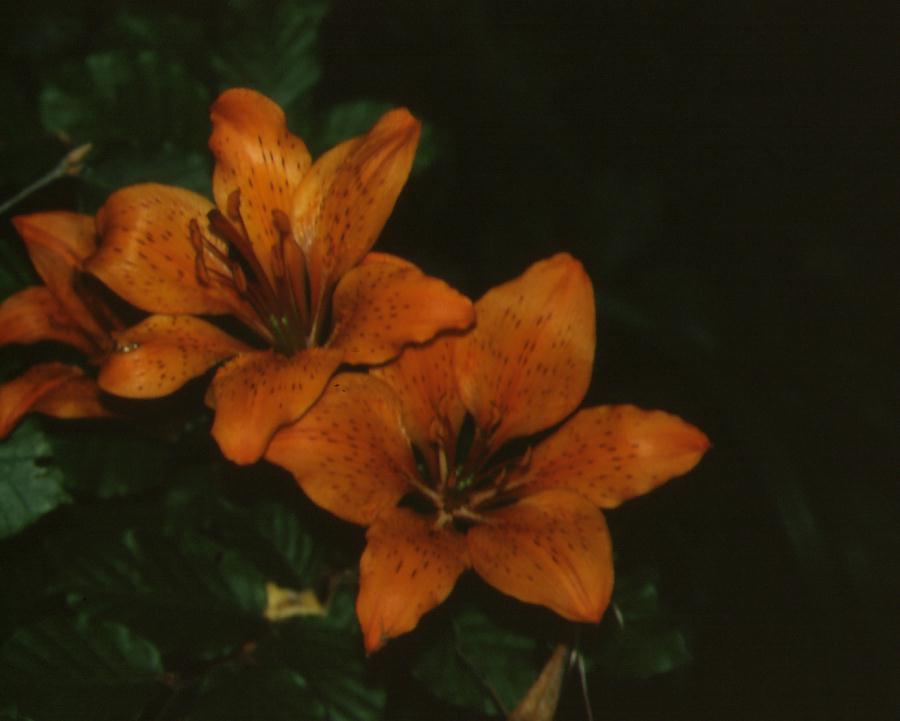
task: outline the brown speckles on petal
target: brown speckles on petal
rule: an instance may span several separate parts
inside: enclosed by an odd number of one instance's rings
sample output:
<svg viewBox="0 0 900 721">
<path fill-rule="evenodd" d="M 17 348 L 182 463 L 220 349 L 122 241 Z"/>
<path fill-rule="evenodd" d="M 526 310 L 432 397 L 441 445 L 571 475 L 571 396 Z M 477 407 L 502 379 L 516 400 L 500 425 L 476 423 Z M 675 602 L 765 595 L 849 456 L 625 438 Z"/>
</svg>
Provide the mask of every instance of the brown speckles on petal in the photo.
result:
<svg viewBox="0 0 900 721">
<path fill-rule="evenodd" d="M 376 519 L 367 532 L 367 545 L 360 561 L 360 589 L 356 607 L 363 633 L 366 651 L 370 653 L 378 649 L 388 640 L 413 629 L 424 614 L 445 600 L 451 591 L 458 577 L 469 565 L 464 537 L 449 526 L 435 530 L 433 520 L 403 508 L 388 509 Z"/>
<path fill-rule="evenodd" d="M 97 222 L 101 243 L 99 250 L 86 264 L 87 269 L 119 295 L 136 306 L 151 313 L 176 313 L 223 314 L 233 311 L 233 303 L 214 292 L 215 288 L 205 285 L 196 271 L 197 253 L 190 240 L 190 229 L 192 222 L 203 228 L 208 227 L 207 213 L 214 208 L 209 201 L 189 191 L 157 184 L 143 184 L 129 187 L 114 193 L 98 213 Z M 203 259 L 208 270 L 230 275 L 230 269 L 214 255 L 207 253 Z M 210 235 L 210 243 L 218 243 L 217 239 Z M 225 253 L 225 246 L 219 243 L 220 250 Z"/>
<path fill-rule="evenodd" d="M 248 233 L 255 253 L 265 271 L 270 272 L 269 258 L 272 247 L 279 241 L 279 232 L 272 220 L 273 210 L 289 214 L 293 195 L 310 166 L 310 156 L 302 140 L 288 131 L 283 111 L 271 100 L 253 90 L 237 88 L 226 91 L 215 102 L 211 111 L 213 130 L 209 143 L 217 161 L 213 178 L 214 197 L 219 208 L 227 215 L 228 200 L 234 191 L 239 191 L 241 218 Z"/>
<path fill-rule="evenodd" d="M 98 380 L 103 389 L 116 395 L 133 398 L 157 398 L 172 393 L 189 380 L 200 375 L 218 362 L 251 349 L 207 322 L 191 316 L 151 316 L 135 326 L 116 335 L 116 350 L 108 355 L 102 367 Z"/>
<path fill-rule="evenodd" d="M 476 304 L 476 326 L 457 347 L 455 363 L 461 396 L 467 408 L 481 429 L 492 430 L 491 448 L 495 449 L 506 440 L 540 431 L 563 419 L 577 407 L 587 390 L 592 370 L 595 341 L 595 312 L 592 286 L 581 264 L 569 255 L 564 253 L 534 264 L 521 277 L 491 289 Z"/>
<path fill-rule="evenodd" d="M 549 490 L 526 498 L 513 505 L 490 514 L 488 523 L 476 525 L 466 534 L 473 568 L 489 583 L 505 593 L 526 602 L 543 605 L 573 621 L 599 621 L 609 602 L 613 583 L 613 572 L 610 537 L 602 514 L 585 499 L 569 491 Z"/>
<path fill-rule="evenodd" d="M 529 492 L 550 488 L 565 488 L 577 491 L 599 507 L 612 508 L 632 497 L 646 493 L 670 479 L 692 469 L 709 447 L 709 440 L 700 430 L 675 416 L 661 411 L 646 411 L 630 405 L 596 407 L 582 410 L 552 435 L 534 448 L 529 465 L 523 470 L 515 472 L 510 482 L 526 485 Z"/>
<path fill-rule="evenodd" d="M 474 311 L 470 301 L 441 280 L 425 275 L 414 266 L 382 261 L 380 255 L 378 260 L 363 263 L 346 274 L 338 285 L 333 298 L 334 326 L 329 346 L 344 349 L 346 362 L 354 364 L 374 364 L 384 362 L 397 355 L 405 344 L 426 342 L 441 330 L 460 330 L 470 326 L 474 318 Z"/>
<path fill-rule="evenodd" d="M 315 503 L 345 520 L 361 524 L 369 524 L 382 508 L 396 503 L 409 489 L 408 479 L 416 474 L 416 465 L 400 420 L 401 413 L 397 398 L 383 382 L 364 374 L 340 374 L 332 380 L 319 400 L 301 419 L 277 431 L 266 452 L 266 459 L 289 470 L 307 494 Z"/>
<path fill-rule="evenodd" d="M 357 263 L 373 245 L 389 216 L 409 173 L 419 136 L 420 124 L 404 108 L 386 113 L 367 134 L 341 143 L 317 160 L 295 196 L 292 217 L 294 232 L 308 259 L 312 293 L 314 300 L 323 287 L 332 284 Z"/>
<path fill-rule="evenodd" d="M 400 357 L 390 364 L 370 370 L 370 374 L 383 379 L 393 388 L 401 400 L 404 413 L 404 424 L 412 440 L 428 459 L 435 444 L 440 444 L 450 453 L 454 452 L 455 441 L 463 422 L 465 411 L 457 391 L 452 362 L 454 345 L 459 339 L 451 334 L 434 340 L 424 346 L 408 347 Z"/>
<path fill-rule="evenodd" d="M 228 362 L 217 371 L 207 396 L 207 401 L 216 411 L 212 432 L 225 456 L 237 463 L 245 464 L 254 462 L 262 456 L 272 436 L 279 427 L 296 419 L 306 412 L 318 398 L 342 359 L 340 351 L 317 348 L 298 352 L 288 358 L 271 350 L 245 353 Z"/>
</svg>

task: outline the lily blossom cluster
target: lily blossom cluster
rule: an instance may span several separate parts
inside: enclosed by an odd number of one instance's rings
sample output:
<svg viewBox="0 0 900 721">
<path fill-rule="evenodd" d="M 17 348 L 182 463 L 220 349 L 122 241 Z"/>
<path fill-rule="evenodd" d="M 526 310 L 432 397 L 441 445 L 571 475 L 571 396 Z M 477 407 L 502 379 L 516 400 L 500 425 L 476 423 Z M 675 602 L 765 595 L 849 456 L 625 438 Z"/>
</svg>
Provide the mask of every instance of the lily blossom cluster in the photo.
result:
<svg viewBox="0 0 900 721">
<path fill-rule="evenodd" d="M 476 326 L 467 334 L 445 335 L 424 346 L 409 348 L 395 361 L 363 374 L 342 374 L 335 377 L 317 404 L 304 417 L 276 432 L 265 458 L 288 469 L 313 502 L 347 521 L 367 526 L 367 545 L 361 559 L 357 610 L 368 652 L 416 626 L 423 615 L 447 598 L 460 574 L 470 568 L 497 589 L 521 601 L 542 605 L 573 621 L 598 622 L 608 605 L 613 585 L 611 542 L 602 512 L 690 470 L 708 449 L 709 441 L 701 431 L 672 414 L 629 406 L 598 406 L 573 413 L 584 398 L 591 376 L 595 349 L 595 312 L 592 286 L 580 263 L 565 253 L 533 264 L 521 277 L 490 290 L 476 304 Z M 533 445 L 514 443 L 563 422 L 554 433 Z M 469 439 L 464 432 L 466 415 L 475 429 Z"/>
<path fill-rule="evenodd" d="M 13 220 L 45 285 L 25 289 L 0 304 L 0 344 L 58 341 L 80 350 L 97 375 L 60 363 L 40 363 L 0 388 L 0 437 L 31 411 L 62 417 L 111 416 L 106 398 L 154 399 L 173 393 L 193 378 L 209 377 L 205 401 L 215 411 L 211 432 L 226 458 L 245 465 L 263 458 L 288 470 L 313 502 L 342 519 L 368 528 L 360 566 L 357 611 L 369 653 L 416 627 L 423 615 L 444 601 L 468 568 L 505 594 L 579 622 L 598 622 L 609 604 L 613 583 L 612 547 L 603 512 L 693 469 L 710 445 L 704 433 L 676 416 L 626 405 L 579 409 L 590 383 L 596 346 L 594 291 L 581 263 L 565 252 L 535 263 L 520 276 L 490 290 L 476 303 L 399 257 L 371 251 L 409 175 L 420 131 L 419 122 L 403 108 L 388 112 L 365 134 L 340 144 L 313 161 L 303 142 L 290 132 L 278 105 L 250 89 L 231 89 L 212 104 L 213 201 L 181 188 L 155 184 L 130 186 L 112 194 L 95 216 L 59 212 L 21 216 Z M 123 321 L 122 307 L 143 317 L 134 325 Z"/>
<path fill-rule="evenodd" d="M 0 343 L 63 340 L 85 351 L 100 366 L 96 381 L 79 381 L 114 396 L 145 399 L 166 396 L 217 365 L 205 399 L 215 411 L 212 433 L 226 457 L 241 464 L 258 461 L 276 428 L 301 416 L 313 404 L 339 366 L 384 363 L 409 343 L 426 341 L 441 330 L 466 328 L 474 321 L 471 301 L 401 258 L 371 251 L 408 177 L 421 126 L 404 108 L 386 113 L 367 134 L 341 143 L 313 162 L 302 140 L 288 131 L 282 109 L 252 89 L 231 89 L 213 103 L 210 146 L 216 161 L 213 177 L 214 203 L 190 191 L 157 184 L 136 185 L 115 192 L 93 218 L 55 214 L 20 217 L 15 221 L 33 256 L 39 240 L 62 256 L 46 274 L 39 258 L 34 261 L 48 285 L 46 289 L 27 289 L 0 306 Z M 148 316 L 132 327 L 94 322 L 94 314 L 79 301 L 71 286 L 88 275 Z M 0 400 L 18 398 L 7 426 L 28 410 L 49 411 L 55 397 L 43 392 L 50 367 L 38 373 L 33 370 L 0 391 Z M 206 318 L 232 316 L 251 338 L 234 336 Z M 72 415 L 97 415 L 101 411 L 86 404 L 70 409 Z"/>
</svg>

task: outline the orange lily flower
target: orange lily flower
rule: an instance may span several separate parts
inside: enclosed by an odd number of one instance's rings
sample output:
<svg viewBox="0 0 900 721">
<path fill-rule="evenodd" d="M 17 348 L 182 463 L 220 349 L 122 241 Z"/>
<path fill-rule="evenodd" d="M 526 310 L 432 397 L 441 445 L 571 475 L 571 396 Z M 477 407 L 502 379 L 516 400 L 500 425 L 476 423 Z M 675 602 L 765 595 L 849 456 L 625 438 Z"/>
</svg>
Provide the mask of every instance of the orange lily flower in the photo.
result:
<svg viewBox="0 0 900 721">
<path fill-rule="evenodd" d="M 155 184 L 136 185 L 112 194 L 97 216 L 102 245 L 87 267 L 122 298 L 153 314 L 141 324 L 116 335 L 117 349 L 102 367 L 98 382 L 104 390 L 120 396 L 142 398 L 163 396 L 226 358 L 212 380 L 206 400 L 216 411 L 212 432 L 226 456 L 237 463 L 251 463 L 260 457 L 275 430 L 308 411 L 340 364 L 380 364 L 396 356 L 407 343 L 425 341 L 444 328 L 465 328 L 474 320 L 470 300 L 400 258 L 369 252 L 387 219 L 408 176 L 421 125 L 403 108 L 386 113 L 367 134 L 341 143 L 313 163 L 303 141 L 288 131 L 283 111 L 266 97 L 248 89 L 232 89 L 222 94 L 212 106 L 210 147 L 216 159 L 213 181 L 215 204 L 187 190 Z M 195 315 L 231 315 L 249 329 L 266 349 L 250 346 Z"/>
<path fill-rule="evenodd" d="M 595 316 L 592 286 L 580 263 L 565 253 L 532 265 L 521 277 L 490 290 L 476 305 L 476 327 L 464 336 L 443 336 L 422 347 L 407 348 L 397 360 L 366 375 L 338 375 L 309 414 L 275 434 L 265 458 L 289 470 L 312 501 L 347 521 L 368 526 L 366 548 L 361 558 L 357 610 L 368 652 L 416 626 L 422 615 L 446 599 L 462 571 L 471 567 L 489 584 L 522 601 L 542 605 L 573 621 L 598 622 L 609 603 L 613 582 L 611 543 L 601 508 L 612 508 L 692 469 L 710 445 L 703 432 L 671 414 L 628 406 L 596 406 L 571 415 L 582 400 L 590 381 L 595 347 Z M 568 418 L 553 434 L 519 454 L 506 444 L 547 429 Z M 475 430 L 470 443 L 460 443 L 465 415 L 471 416 Z M 420 453 L 418 465 L 410 443 Z"/>
<path fill-rule="evenodd" d="M 27 252 L 45 285 L 28 287 L 4 300 L 0 307 L 0 345 L 56 341 L 72 346 L 83 352 L 91 363 L 99 363 L 111 351 L 113 344 L 112 332 L 122 326 L 83 270 L 84 261 L 97 249 L 93 216 L 64 212 L 48 212 L 13 218 L 13 223 L 25 242 Z M 111 412 L 103 405 L 96 382 L 77 367 L 59 363 L 44 363 L 34 366 L 17 378 L 0 386 L 0 438 L 5 437 L 25 414 L 32 411 L 63 418 L 109 416 Z"/>
</svg>

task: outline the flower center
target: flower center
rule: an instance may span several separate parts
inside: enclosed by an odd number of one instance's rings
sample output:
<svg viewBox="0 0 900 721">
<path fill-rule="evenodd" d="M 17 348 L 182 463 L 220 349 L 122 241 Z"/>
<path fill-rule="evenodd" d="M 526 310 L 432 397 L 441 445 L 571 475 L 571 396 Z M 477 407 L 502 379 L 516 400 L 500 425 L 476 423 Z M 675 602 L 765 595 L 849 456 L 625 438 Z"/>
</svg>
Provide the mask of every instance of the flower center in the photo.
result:
<svg viewBox="0 0 900 721">
<path fill-rule="evenodd" d="M 306 268 L 303 253 L 295 239 L 287 215 L 279 209 L 272 210 L 272 225 L 279 237 L 269 250 L 268 258 L 260 258 L 252 243 L 241 214 L 240 192 L 236 189 L 229 196 L 225 215 L 217 208 L 208 214 L 210 231 L 225 244 L 226 250 L 206 237 L 195 219 L 190 222 L 190 239 L 195 252 L 197 278 L 206 286 L 215 285 L 242 301 L 242 306 L 251 308 L 251 313 L 238 313 L 238 317 L 275 349 L 286 355 L 317 345 L 319 329 L 318 311 L 311 320 Z M 216 270 L 206 262 L 207 253 L 218 261 Z"/>
<path fill-rule="evenodd" d="M 430 479 L 427 483 L 417 479 L 411 482 L 414 487 L 438 513 L 435 525 L 438 529 L 451 523 L 462 526 L 486 522 L 485 512 L 513 501 L 519 485 L 515 480 L 512 471 L 527 466 L 530 460 L 530 447 L 521 455 L 489 465 L 488 444 L 489 434 L 480 429 L 476 429 L 462 462 L 456 463 L 455 455 L 461 444 L 456 439 L 445 436 L 435 444 L 435 458 L 431 465 L 431 472 L 422 474 Z M 447 452 L 448 444 L 453 448 L 453 454 Z"/>
</svg>

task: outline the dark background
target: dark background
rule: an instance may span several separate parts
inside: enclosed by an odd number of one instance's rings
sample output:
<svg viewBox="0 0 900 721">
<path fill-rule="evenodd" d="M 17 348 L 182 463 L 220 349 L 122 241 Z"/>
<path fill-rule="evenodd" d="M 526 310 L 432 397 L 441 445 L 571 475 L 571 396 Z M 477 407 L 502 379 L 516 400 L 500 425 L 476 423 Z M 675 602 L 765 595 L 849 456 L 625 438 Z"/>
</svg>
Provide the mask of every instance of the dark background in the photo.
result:
<svg viewBox="0 0 900 721">
<path fill-rule="evenodd" d="M 631 402 L 676 412 L 706 430 L 715 446 L 695 473 L 610 515 L 621 569 L 649 563 L 660 570 L 660 594 L 691 633 L 692 663 L 676 673 L 592 690 L 598 719 L 888 719 L 898 711 L 897 448 L 897 196 L 897 25 L 858 6 L 741 2 L 680 4 L 639 0 L 627 3 L 481 2 L 350 2 L 335 0 L 318 37 L 321 76 L 311 96 L 314 108 L 362 97 L 408 106 L 432 128 L 433 163 L 410 179 L 379 248 L 399 252 L 475 297 L 540 258 L 565 249 L 582 259 L 596 287 L 599 316 L 597 369 L 588 402 Z M 49 63 L 122 42 L 108 18 L 122 4 L 37 2 L 30 20 L 7 17 L 7 60 L 21 70 L 4 76 L 10 102 L 25 114 L 36 106 Z M 241 47 L 215 19 L 215 2 L 188 11 L 160 2 L 175 27 L 199 28 L 240 62 Z M 32 201 L 33 209 L 86 196 L 72 180 Z M 34 153 L 33 178 L 59 150 L 39 135 L 22 146 Z M 148 38 L 158 50 L 180 38 Z M 20 181 L 7 175 L 4 197 Z"/>
<path fill-rule="evenodd" d="M 449 152 L 427 177 L 409 187 L 387 240 L 429 268 L 440 269 L 476 295 L 545 254 L 567 249 L 582 258 L 595 283 L 600 317 L 597 369 L 589 401 L 630 401 L 674 410 L 706 429 L 716 446 L 693 475 L 618 513 L 651 516 L 656 535 L 626 548 L 631 557 L 665 557 L 664 586 L 696 632 L 695 663 L 684 678 L 604 690 L 599 715 L 621 718 L 884 719 L 897 712 L 897 521 L 897 235 L 897 44 L 888 40 L 891 24 L 859 7 L 836 12 L 815 4 L 708 3 L 684 5 L 647 1 L 630 3 L 388 3 L 390 14 L 364 10 L 361 3 L 338 3 L 324 35 L 325 94 L 379 91 L 410 106 L 447 133 Z"/>
</svg>

